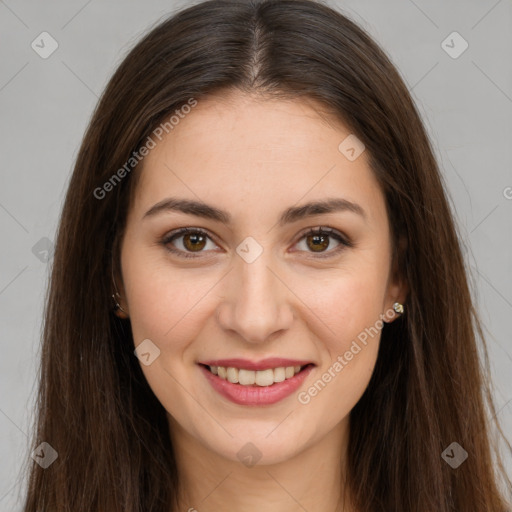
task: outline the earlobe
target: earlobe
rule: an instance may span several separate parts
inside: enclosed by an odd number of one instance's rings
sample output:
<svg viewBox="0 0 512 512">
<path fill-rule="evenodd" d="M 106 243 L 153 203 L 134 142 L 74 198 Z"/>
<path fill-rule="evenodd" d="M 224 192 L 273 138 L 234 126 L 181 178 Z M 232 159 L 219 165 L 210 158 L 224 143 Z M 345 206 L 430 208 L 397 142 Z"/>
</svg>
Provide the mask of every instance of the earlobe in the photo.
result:
<svg viewBox="0 0 512 512">
<path fill-rule="evenodd" d="M 405 303 L 408 293 L 408 287 L 407 282 L 402 272 L 400 272 L 398 261 L 403 261 L 403 255 L 407 245 L 405 238 L 402 237 L 398 244 L 398 253 L 394 259 L 392 267 L 392 284 L 389 290 L 388 297 L 393 299 L 393 303 L 391 307 L 393 314 L 388 324 L 404 314 L 406 310 Z M 388 313 L 389 309 L 385 312 Z"/>
<path fill-rule="evenodd" d="M 121 299 L 120 293 L 116 292 L 112 294 L 112 298 L 114 302 L 114 306 L 113 311 L 116 316 L 121 319 L 125 319 L 129 318 L 128 312 L 124 310 L 120 303 Z"/>
<path fill-rule="evenodd" d="M 111 296 L 114 304 L 113 307 L 113 311 L 116 316 L 121 319 L 125 319 L 129 318 L 129 315 L 127 309 L 123 308 L 121 304 L 122 300 L 121 296 L 119 292 L 116 284 L 116 280 L 114 276 L 114 271 L 113 260 L 112 258 L 111 271 L 112 283 L 114 292 Z"/>
</svg>

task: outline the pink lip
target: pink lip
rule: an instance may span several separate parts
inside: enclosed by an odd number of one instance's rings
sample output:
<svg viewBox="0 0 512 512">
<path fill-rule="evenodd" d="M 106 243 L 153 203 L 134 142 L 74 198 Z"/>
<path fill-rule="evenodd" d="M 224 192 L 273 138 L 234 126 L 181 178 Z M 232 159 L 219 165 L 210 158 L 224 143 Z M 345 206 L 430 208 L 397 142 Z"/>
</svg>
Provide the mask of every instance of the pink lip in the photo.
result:
<svg viewBox="0 0 512 512">
<path fill-rule="evenodd" d="M 280 367 L 299 366 L 304 366 L 313 362 L 310 361 L 296 360 L 273 357 L 271 358 L 267 358 L 256 362 L 250 360 L 239 358 L 224 359 L 218 360 L 201 361 L 200 364 L 203 364 L 207 366 L 211 366 L 232 367 L 240 369 L 254 370 L 254 371 Z"/>
<path fill-rule="evenodd" d="M 239 405 L 260 406 L 273 404 L 285 398 L 290 395 L 299 388 L 314 367 L 312 364 L 291 378 L 279 383 L 275 383 L 270 386 L 245 386 L 238 384 L 234 384 L 217 376 L 212 373 L 204 366 L 200 363 L 201 370 L 212 387 L 220 394 L 231 401 Z M 231 365 L 225 365 L 239 368 L 243 366 Z M 288 364 L 285 366 L 297 366 L 299 365 Z M 220 364 L 217 366 L 224 366 L 224 364 Z M 241 360 L 237 360 L 239 365 Z M 267 364 L 266 368 L 270 367 Z"/>
</svg>

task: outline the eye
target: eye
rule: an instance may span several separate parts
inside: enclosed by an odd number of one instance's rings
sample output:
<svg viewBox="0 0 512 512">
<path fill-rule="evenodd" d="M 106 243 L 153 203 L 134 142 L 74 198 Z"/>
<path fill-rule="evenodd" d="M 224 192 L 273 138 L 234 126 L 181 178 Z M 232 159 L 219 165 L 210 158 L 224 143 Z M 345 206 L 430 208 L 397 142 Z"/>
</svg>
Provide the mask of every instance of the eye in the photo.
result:
<svg viewBox="0 0 512 512">
<path fill-rule="evenodd" d="M 315 257 L 323 258 L 335 256 L 346 247 L 351 247 L 352 243 L 340 233 L 332 228 L 324 227 L 320 227 L 318 228 L 312 228 L 305 232 L 300 239 L 300 241 L 304 240 L 305 251 L 315 254 Z M 337 245 L 334 249 L 327 251 L 331 244 L 332 239 L 336 240 Z"/>
<path fill-rule="evenodd" d="M 202 252 L 208 249 L 208 241 L 211 241 L 215 248 L 216 246 L 209 234 L 205 231 L 199 228 L 181 228 L 165 236 L 161 243 L 172 253 L 184 258 L 193 258 L 200 257 Z M 304 252 L 312 253 L 319 258 L 325 258 L 335 256 L 346 247 L 352 247 L 352 243 L 340 233 L 332 228 L 324 227 L 310 229 L 303 234 L 296 245 L 299 245 L 304 239 L 305 247 Z M 334 239 L 338 245 L 333 249 L 326 251 L 332 244 L 332 239 Z"/>
<path fill-rule="evenodd" d="M 162 240 L 162 244 L 171 252 L 180 257 L 189 258 L 199 257 L 201 252 L 206 248 L 207 250 L 207 241 L 212 239 L 207 232 L 198 228 L 183 228 L 170 233 Z M 179 239 L 183 239 L 175 245 L 174 242 Z M 192 253 L 199 253 L 197 256 Z"/>
</svg>

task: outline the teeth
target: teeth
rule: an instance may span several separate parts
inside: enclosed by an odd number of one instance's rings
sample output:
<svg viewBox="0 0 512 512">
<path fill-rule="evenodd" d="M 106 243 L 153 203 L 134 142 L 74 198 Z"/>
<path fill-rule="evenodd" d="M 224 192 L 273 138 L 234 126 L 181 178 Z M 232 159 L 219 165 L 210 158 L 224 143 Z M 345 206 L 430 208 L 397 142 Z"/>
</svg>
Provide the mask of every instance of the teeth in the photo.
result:
<svg viewBox="0 0 512 512">
<path fill-rule="evenodd" d="M 301 370 L 301 366 L 280 367 L 276 368 L 257 371 L 242 369 L 231 367 L 209 366 L 210 371 L 221 378 L 235 384 L 246 385 L 270 386 L 275 383 L 282 382 L 287 379 L 291 378 Z"/>
<path fill-rule="evenodd" d="M 245 385 L 251 385 L 255 384 L 255 381 L 256 373 L 257 372 L 248 370 L 247 370 L 242 369 L 238 370 L 238 379 L 240 384 Z"/>
<path fill-rule="evenodd" d="M 285 374 L 285 368 L 283 367 L 278 367 L 280 368 L 276 368 L 273 370 L 274 374 L 274 382 L 280 382 L 284 381 L 286 377 Z"/>
<path fill-rule="evenodd" d="M 239 381 L 239 370 L 235 368 L 231 367 L 227 367 L 227 380 L 228 380 L 233 383 L 238 383 Z"/>
<path fill-rule="evenodd" d="M 274 382 L 274 373 L 273 369 L 266 369 L 268 370 L 259 371 L 255 372 L 255 383 L 260 386 L 268 386 L 273 384 Z"/>
</svg>

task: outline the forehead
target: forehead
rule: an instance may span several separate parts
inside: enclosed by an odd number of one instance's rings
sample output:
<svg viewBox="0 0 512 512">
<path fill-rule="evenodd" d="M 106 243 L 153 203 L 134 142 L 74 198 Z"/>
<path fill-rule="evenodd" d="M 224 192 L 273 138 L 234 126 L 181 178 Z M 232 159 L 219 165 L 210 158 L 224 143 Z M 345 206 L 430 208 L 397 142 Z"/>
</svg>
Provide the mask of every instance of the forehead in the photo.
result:
<svg viewBox="0 0 512 512">
<path fill-rule="evenodd" d="M 365 152 L 351 162 L 340 149 L 340 144 L 352 134 L 341 121 L 325 114 L 320 104 L 308 99 L 289 100 L 261 98 L 235 92 L 224 95 L 216 95 L 200 100 L 188 114 L 181 116 L 144 159 L 140 179 L 137 185 L 135 209 L 148 208 L 168 196 L 178 196 L 206 201 L 220 207 L 245 209 L 246 213 L 261 213 L 276 206 L 280 210 L 287 204 L 297 203 L 303 198 L 308 201 L 328 197 L 339 196 L 357 202 L 365 203 L 370 215 L 382 215 L 383 198 L 369 165 Z"/>
</svg>

